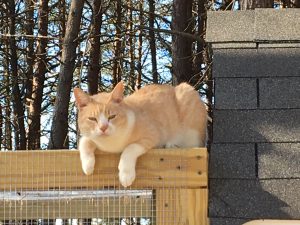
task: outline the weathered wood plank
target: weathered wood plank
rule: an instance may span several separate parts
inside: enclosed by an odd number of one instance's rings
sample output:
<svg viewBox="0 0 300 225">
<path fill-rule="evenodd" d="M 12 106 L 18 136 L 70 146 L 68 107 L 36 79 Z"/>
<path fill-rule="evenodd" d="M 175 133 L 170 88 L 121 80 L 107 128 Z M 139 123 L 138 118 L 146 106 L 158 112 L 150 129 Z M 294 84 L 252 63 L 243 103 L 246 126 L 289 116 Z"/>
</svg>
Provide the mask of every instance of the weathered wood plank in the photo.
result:
<svg viewBox="0 0 300 225">
<path fill-rule="evenodd" d="M 209 225 L 208 216 L 208 189 L 176 189 L 160 189 L 156 190 L 156 224 L 159 225 L 169 224 L 180 225 Z"/>
<path fill-rule="evenodd" d="M 106 187 L 119 187 L 118 174 L 117 168 L 120 154 L 109 154 L 97 151 L 96 156 L 96 167 L 93 175 L 89 176 L 84 175 L 81 169 L 81 165 L 78 151 L 66 150 L 48 150 L 46 151 L 29 151 L 7 152 L 0 152 L 0 190 L 13 190 L 27 189 L 31 190 L 68 189 L 72 188 L 79 189 L 85 188 L 102 189 Z M 169 187 L 177 187 L 192 188 L 207 187 L 207 150 L 204 148 L 196 148 L 192 149 L 155 149 L 140 157 L 137 164 L 137 178 L 131 188 L 141 189 L 146 188 L 151 189 Z"/>
</svg>

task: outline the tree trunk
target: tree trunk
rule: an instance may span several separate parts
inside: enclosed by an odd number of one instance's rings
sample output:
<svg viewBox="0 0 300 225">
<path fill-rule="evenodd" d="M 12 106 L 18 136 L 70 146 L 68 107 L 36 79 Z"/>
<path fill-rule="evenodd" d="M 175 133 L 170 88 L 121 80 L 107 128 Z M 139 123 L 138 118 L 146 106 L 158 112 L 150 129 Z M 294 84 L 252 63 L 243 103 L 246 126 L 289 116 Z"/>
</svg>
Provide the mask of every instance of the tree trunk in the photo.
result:
<svg viewBox="0 0 300 225">
<path fill-rule="evenodd" d="M 9 73 L 10 75 L 9 68 L 10 61 L 9 54 L 9 41 L 6 37 L 4 40 L 4 43 L 6 47 L 4 52 L 5 56 L 4 64 L 4 68 L 6 68 L 4 72 L 5 93 L 6 98 L 4 98 L 5 106 L 5 148 L 8 150 L 12 150 L 12 126 L 11 117 L 12 119 L 11 112 L 11 106 L 10 108 L 11 102 L 11 93 L 10 86 L 11 86 L 10 82 L 10 78 Z M 5 33 L 9 32 L 7 31 L 9 30 L 5 30 Z"/>
<path fill-rule="evenodd" d="M 192 58 L 192 48 L 193 40 L 189 38 L 178 35 L 172 35 L 172 55 L 173 67 L 172 67 L 174 82 L 172 82 L 176 85 L 182 82 L 187 82 L 193 84 L 192 79 L 191 81 L 192 75 L 192 65 L 193 67 Z M 192 33 L 192 6 L 193 0 L 188 0 L 184 1 L 180 0 L 174 0 L 173 3 L 172 26 L 172 30 L 179 32 Z"/>
<path fill-rule="evenodd" d="M 100 36 L 101 32 L 100 32 L 102 24 L 102 9 L 101 5 L 102 1 L 100 0 L 94 0 L 93 3 L 93 12 L 91 28 L 91 37 L 90 41 L 91 45 L 90 58 L 90 65 L 89 65 L 87 78 L 88 80 L 88 88 L 89 94 L 96 94 L 98 91 L 98 85 L 101 80 L 100 70 L 101 56 Z"/>
<path fill-rule="evenodd" d="M 135 86 L 136 79 L 135 72 L 135 46 L 134 42 L 135 36 L 133 30 L 133 12 L 132 8 L 133 6 L 133 2 L 132 0 L 128 0 L 127 3 L 128 6 L 127 11 L 128 9 L 127 16 L 128 19 L 127 24 L 127 36 L 128 36 L 127 40 L 128 40 L 129 54 L 130 61 L 129 68 L 129 84 L 132 90 L 134 90 Z"/>
<path fill-rule="evenodd" d="M 205 2 L 204 0 L 198 0 L 196 8 L 198 16 L 197 17 L 197 30 L 199 35 L 202 40 L 203 41 L 197 41 L 196 46 L 196 52 L 194 57 L 193 74 L 195 81 L 196 79 L 196 84 L 197 84 L 195 88 L 198 89 L 203 80 L 202 68 L 201 67 L 204 62 L 203 56 L 204 52 L 204 42 L 205 24 L 206 17 Z"/>
<path fill-rule="evenodd" d="M 137 75 L 137 79 L 135 88 L 137 89 L 141 88 L 142 74 L 142 60 L 143 48 L 142 50 L 143 44 L 143 30 L 141 27 L 139 31 L 138 42 L 138 57 L 137 70 L 138 74 Z M 143 0 L 140 0 L 139 3 L 139 21 L 141 26 L 144 26 L 144 21 L 143 4 Z"/>
<path fill-rule="evenodd" d="M 36 54 L 37 62 L 36 60 L 35 70 L 33 78 L 32 95 L 29 110 L 29 122 L 28 145 L 28 149 L 40 149 L 41 123 L 41 109 L 43 94 L 45 75 L 47 71 L 47 66 L 46 68 L 47 60 L 47 39 L 42 38 L 37 41 L 37 50 Z M 38 13 L 39 20 L 38 25 L 38 30 L 39 35 L 44 36 L 48 35 L 47 28 L 48 30 L 48 0 L 40 0 L 40 7 Z"/>
<path fill-rule="evenodd" d="M 122 4 L 121 0 L 117 0 L 116 3 L 116 16 L 117 18 L 115 26 L 116 30 L 115 40 L 114 47 L 115 57 L 114 55 L 113 69 L 112 74 L 113 72 L 113 86 L 115 86 L 120 80 L 121 82 L 121 55 L 122 51 L 121 28 L 122 24 L 121 17 L 122 11 L 121 4 Z"/>
<path fill-rule="evenodd" d="M 51 149 L 68 148 L 68 143 L 66 142 L 68 133 L 68 110 L 70 99 L 70 95 L 73 76 L 74 67 L 76 55 L 76 49 L 78 45 L 78 41 L 77 38 L 79 33 L 81 18 L 84 2 L 84 0 L 72 0 L 66 28 L 66 33 L 64 39 L 62 54 L 62 59 L 61 68 L 58 81 L 57 92 L 57 96 L 55 101 L 53 118 L 52 123 L 50 138 L 48 146 Z"/>
<path fill-rule="evenodd" d="M 65 0 L 60 0 L 59 2 L 58 0 L 58 4 L 59 16 L 59 25 L 60 23 L 59 30 L 59 49 L 62 50 L 63 48 L 63 39 L 65 35 L 66 29 L 66 4 Z M 58 56 L 61 57 L 61 55 L 62 54 L 58 53 Z"/>
<path fill-rule="evenodd" d="M 9 45 L 10 49 L 10 62 L 12 82 L 12 90 L 13 104 L 15 127 L 15 145 L 17 150 L 26 149 L 26 136 L 24 120 L 24 109 L 20 91 L 19 86 L 18 71 L 18 67 L 17 62 L 18 62 L 16 41 L 14 37 L 15 33 L 15 0 L 9 0 L 8 2 L 9 16 L 10 20 L 9 21 L 9 32 L 12 37 L 10 37 Z"/>
<path fill-rule="evenodd" d="M 11 116 L 11 111 L 9 105 L 7 105 L 7 103 L 10 103 L 9 99 L 8 101 L 7 99 L 6 103 L 7 107 L 6 105 L 5 114 L 6 118 L 5 119 L 5 149 L 10 150 L 12 150 L 12 135 L 11 120 L 10 122 Z"/>
<path fill-rule="evenodd" d="M 60 0 L 59 3 L 59 7 L 58 5 L 60 14 L 59 18 L 60 16 L 60 22 L 59 20 L 60 26 L 60 31 L 61 37 L 64 37 L 65 36 L 66 26 L 66 1 L 64 0 Z"/>
<path fill-rule="evenodd" d="M 212 68 L 211 66 L 212 62 L 212 50 L 210 46 L 206 46 L 205 51 L 204 57 L 205 57 L 204 61 L 205 61 L 207 66 L 206 73 L 206 84 L 207 86 L 206 91 L 206 95 L 208 116 L 211 118 L 213 118 L 212 107 L 213 109 L 213 87 Z M 207 133 L 208 133 L 207 144 L 209 150 L 212 142 L 212 123 L 210 122 L 208 122 Z"/>
<path fill-rule="evenodd" d="M 34 39 L 29 37 L 27 40 L 27 50 L 26 55 L 27 53 L 26 60 L 27 67 L 26 74 L 26 84 L 25 82 L 26 94 L 25 96 L 26 102 L 27 107 L 30 103 L 32 93 L 32 89 L 33 71 L 35 57 L 34 52 Z M 31 36 L 33 35 L 34 23 L 34 1 L 30 0 L 25 0 L 26 10 L 26 16 L 25 27 L 26 35 Z"/>
<path fill-rule="evenodd" d="M 240 0 L 240 8 L 241 10 L 245 10 L 259 8 L 273 8 L 274 4 L 274 0 Z"/>
<path fill-rule="evenodd" d="M 154 0 L 149 0 L 149 39 L 150 49 L 151 53 L 152 71 L 153 83 L 158 83 L 158 73 L 157 69 L 156 50 L 156 43 L 155 34 L 153 29 L 156 27 L 154 27 L 155 17 L 155 4 Z"/>
</svg>

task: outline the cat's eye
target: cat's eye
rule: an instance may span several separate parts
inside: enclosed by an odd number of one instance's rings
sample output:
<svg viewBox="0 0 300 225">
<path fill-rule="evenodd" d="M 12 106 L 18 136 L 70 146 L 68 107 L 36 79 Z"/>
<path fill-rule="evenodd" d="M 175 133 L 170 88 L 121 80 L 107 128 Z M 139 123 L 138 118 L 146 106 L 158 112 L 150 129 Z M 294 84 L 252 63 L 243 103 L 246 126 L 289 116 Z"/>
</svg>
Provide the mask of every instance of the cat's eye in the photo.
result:
<svg viewBox="0 0 300 225">
<path fill-rule="evenodd" d="M 88 117 L 88 120 L 92 121 L 97 122 L 97 119 L 94 117 Z"/>
<path fill-rule="evenodd" d="M 115 115 L 110 115 L 108 118 L 108 120 L 111 120 L 115 118 L 117 116 Z"/>
</svg>

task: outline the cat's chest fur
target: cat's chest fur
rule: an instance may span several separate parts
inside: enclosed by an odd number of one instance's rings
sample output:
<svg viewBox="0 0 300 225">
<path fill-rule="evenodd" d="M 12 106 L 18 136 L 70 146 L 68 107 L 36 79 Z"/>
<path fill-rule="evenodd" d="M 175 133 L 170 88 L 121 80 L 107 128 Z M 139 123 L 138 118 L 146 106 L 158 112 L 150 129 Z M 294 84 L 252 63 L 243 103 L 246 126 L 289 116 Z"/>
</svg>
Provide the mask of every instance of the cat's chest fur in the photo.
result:
<svg viewBox="0 0 300 225">
<path fill-rule="evenodd" d="M 101 150 L 106 152 L 117 153 L 122 152 L 127 145 L 129 140 L 134 126 L 135 120 L 135 114 L 131 111 L 129 111 L 125 114 L 127 114 L 127 126 L 123 127 L 122 129 L 118 129 L 113 135 L 109 136 L 101 136 L 97 138 L 93 138 L 92 140 L 97 146 L 97 148 Z"/>
</svg>

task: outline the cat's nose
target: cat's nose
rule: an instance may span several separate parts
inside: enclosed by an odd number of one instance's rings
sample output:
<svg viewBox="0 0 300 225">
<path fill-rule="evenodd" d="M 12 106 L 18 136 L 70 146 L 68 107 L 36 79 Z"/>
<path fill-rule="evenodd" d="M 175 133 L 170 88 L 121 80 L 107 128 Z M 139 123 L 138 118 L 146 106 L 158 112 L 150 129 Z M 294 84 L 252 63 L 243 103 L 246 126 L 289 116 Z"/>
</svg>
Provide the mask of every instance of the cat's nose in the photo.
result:
<svg viewBox="0 0 300 225">
<path fill-rule="evenodd" d="M 107 130 L 108 126 L 108 124 L 104 124 L 100 126 L 100 130 L 103 132 L 105 132 Z"/>
</svg>

